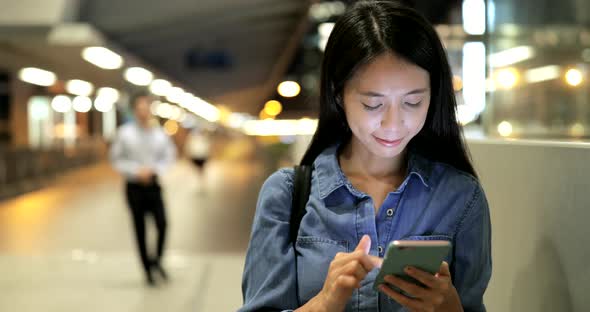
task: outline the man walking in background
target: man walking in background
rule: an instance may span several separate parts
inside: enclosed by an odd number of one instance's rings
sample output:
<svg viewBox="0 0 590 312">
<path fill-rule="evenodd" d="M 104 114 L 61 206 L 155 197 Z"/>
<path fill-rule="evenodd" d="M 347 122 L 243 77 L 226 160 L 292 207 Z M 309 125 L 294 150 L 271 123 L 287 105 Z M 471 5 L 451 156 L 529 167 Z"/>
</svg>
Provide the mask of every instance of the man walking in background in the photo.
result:
<svg viewBox="0 0 590 312">
<path fill-rule="evenodd" d="M 167 280 L 167 275 L 161 264 L 166 234 L 167 223 L 164 205 L 161 194 L 161 188 L 158 180 L 165 172 L 168 167 L 176 158 L 176 149 L 172 141 L 159 125 L 153 121 L 150 109 L 152 98 L 147 94 L 142 93 L 132 96 L 130 102 L 136 119 L 120 127 L 110 151 L 110 157 L 115 169 L 126 178 L 126 196 L 133 220 L 137 243 L 141 260 L 146 276 L 147 283 L 151 286 L 155 286 L 154 271 L 158 272 L 163 279 Z M 155 255 L 148 252 L 146 244 L 146 237 L 145 218 L 148 213 L 153 215 L 158 232 L 157 247 Z"/>
</svg>

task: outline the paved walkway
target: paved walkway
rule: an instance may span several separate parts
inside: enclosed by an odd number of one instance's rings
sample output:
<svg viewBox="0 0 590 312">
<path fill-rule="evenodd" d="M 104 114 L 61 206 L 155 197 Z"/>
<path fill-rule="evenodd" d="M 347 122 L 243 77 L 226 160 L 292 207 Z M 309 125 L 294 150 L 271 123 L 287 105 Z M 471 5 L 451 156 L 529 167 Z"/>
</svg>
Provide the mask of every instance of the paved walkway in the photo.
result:
<svg viewBox="0 0 590 312">
<path fill-rule="evenodd" d="M 58 180 L 50 187 L 0 203 L 0 311 L 221 311 L 235 311 L 241 304 L 241 274 L 258 190 L 267 173 L 260 164 L 243 162 L 215 161 L 211 162 L 205 177 L 198 177 L 189 162 L 180 160 L 163 180 L 169 225 L 167 252 L 164 261 L 172 280 L 156 288 L 146 288 L 136 253 L 130 219 L 122 192 L 123 180 L 105 163 L 70 173 Z"/>
</svg>

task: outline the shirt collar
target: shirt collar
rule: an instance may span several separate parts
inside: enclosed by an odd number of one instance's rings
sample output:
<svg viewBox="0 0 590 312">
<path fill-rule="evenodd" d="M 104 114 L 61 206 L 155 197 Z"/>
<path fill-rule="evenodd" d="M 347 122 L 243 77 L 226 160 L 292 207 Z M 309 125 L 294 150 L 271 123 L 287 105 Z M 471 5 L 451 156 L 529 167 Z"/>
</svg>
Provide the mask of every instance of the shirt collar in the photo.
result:
<svg viewBox="0 0 590 312">
<path fill-rule="evenodd" d="M 338 160 L 338 150 L 340 143 L 327 148 L 318 156 L 314 162 L 314 166 L 319 184 L 319 194 L 321 199 L 324 199 L 340 187 L 346 186 L 353 195 L 360 197 L 364 195 L 352 187 L 352 186 L 341 170 Z M 409 155 L 408 162 L 408 173 L 406 178 L 400 187 L 400 191 L 404 189 L 409 180 L 413 176 L 418 178 L 425 187 L 430 188 L 429 180 L 432 170 L 432 162 L 412 151 L 408 151 Z"/>
<path fill-rule="evenodd" d="M 148 127 L 143 127 L 138 121 L 134 120 L 131 123 L 135 128 L 138 132 L 146 133 L 147 132 L 151 132 L 151 131 L 156 128 L 151 124 L 148 125 Z"/>
</svg>

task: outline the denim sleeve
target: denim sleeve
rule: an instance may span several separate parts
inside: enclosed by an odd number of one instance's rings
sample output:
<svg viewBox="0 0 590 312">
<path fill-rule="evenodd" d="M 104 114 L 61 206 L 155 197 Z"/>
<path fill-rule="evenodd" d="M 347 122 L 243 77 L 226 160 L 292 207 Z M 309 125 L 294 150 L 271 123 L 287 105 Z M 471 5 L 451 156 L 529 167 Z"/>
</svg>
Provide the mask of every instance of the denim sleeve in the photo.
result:
<svg viewBox="0 0 590 312">
<path fill-rule="evenodd" d="M 294 249 L 289 239 L 289 223 L 291 211 L 291 204 L 293 181 L 293 171 L 281 169 L 270 176 L 265 182 L 260 191 L 249 244 L 242 281 L 242 291 L 244 304 L 239 310 L 240 312 L 253 311 L 290 311 L 296 309 L 298 305 L 296 290 L 296 270 Z"/>
<path fill-rule="evenodd" d="M 492 267 L 491 252 L 491 228 L 489 207 L 484 193 L 480 185 L 477 184 L 469 201 L 464 216 L 460 222 L 455 244 L 455 258 L 454 263 L 451 269 L 453 273 L 453 283 L 459 294 L 465 312 L 474 311 L 486 311 L 483 301 L 483 296 L 491 276 Z"/>
</svg>

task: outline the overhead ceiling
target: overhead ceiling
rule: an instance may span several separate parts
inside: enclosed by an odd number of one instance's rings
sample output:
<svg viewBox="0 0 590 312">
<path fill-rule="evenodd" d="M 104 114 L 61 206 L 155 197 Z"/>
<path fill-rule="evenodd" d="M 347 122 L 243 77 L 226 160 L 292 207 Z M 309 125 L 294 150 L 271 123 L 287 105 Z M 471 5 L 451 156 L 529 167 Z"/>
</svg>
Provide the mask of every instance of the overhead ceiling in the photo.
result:
<svg viewBox="0 0 590 312">
<path fill-rule="evenodd" d="M 125 89 L 130 85 L 123 79 L 121 70 L 105 71 L 82 60 L 79 54 L 84 46 L 104 44 L 125 56 L 127 66 L 144 65 L 155 72 L 157 77 L 167 79 L 213 104 L 226 106 L 233 111 L 257 115 L 264 102 L 275 95 L 275 88 L 295 62 L 301 63 L 301 47 L 311 24 L 308 14 L 310 6 L 320 0 L 137 0 L 53 0 L 34 5 L 35 0 L 21 0 L 16 15 L 22 15 L 20 26 L 0 25 L 0 68 L 13 72 L 25 66 L 37 66 L 56 72 L 61 80 L 76 78 L 94 82 L 97 87 L 108 86 Z M 460 0 L 407 0 L 434 22 L 452 22 L 453 8 L 460 6 Z M 309 115 L 310 104 L 303 100 L 288 102 L 287 110 L 301 110 L 303 115 Z M 44 15 L 47 21 L 41 26 L 34 24 Z M 80 35 L 98 28 L 98 34 Z M 51 3 L 61 3 L 62 9 L 56 8 Z M 10 19 L 9 13 L 5 13 L 0 19 Z M 68 12 L 68 16 L 58 17 L 62 11 Z M 42 14 L 53 9 L 52 14 Z M 313 61 L 319 64 L 317 55 Z M 354 0 L 344 0 L 350 4 Z"/>
<path fill-rule="evenodd" d="M 244 112 L 257 115 L 262 105 L 273 94 L 277 84 L 282 80 L 297 50 L 301 46 L 309 20 L 308 13 L 310 4 L 321 1 L 313 0 L 179 0 L 172 1 L 146 0 L 103 0 L 99 1 L 83 0 L 80 7 L 80 20 L 96 26 L 110 39 L 169 76 L 179 81 L 197 95 L 217 105 L 225 105 L 233 111 Z M 460 5 L 460 0 L 415 0 L 408 1 L 435 23 L 448 22 L 451 9 Z M 303 109 L 305 105 L 293 103 Z"/>
<path fill-rule="evenodd" d="M 310 0 L 177 0 L 173 1 L 117 0 L 96 1 L 82 1 L 80 9 L 80 19 L 93 25 L 102 31 L 108 38 L 167 75 L 182 83 L 189 91 L 215 104 L 222 104 L 234 111 L 257 114 L 265 99 L 274 89 L 289 65 L 305 31 Z"/>
</svg>

